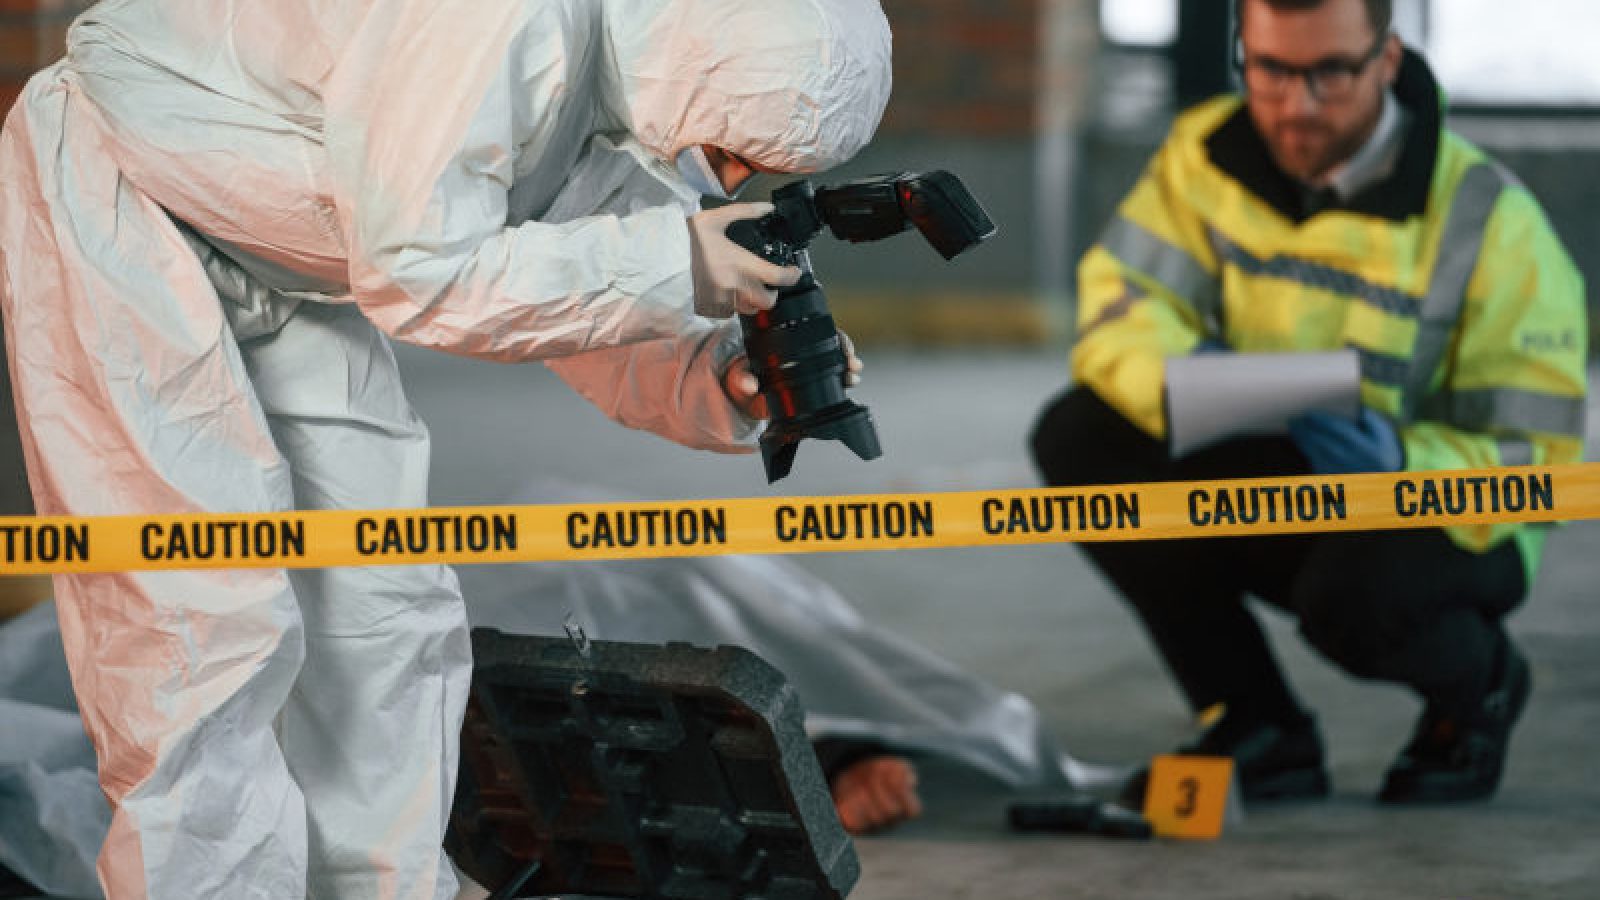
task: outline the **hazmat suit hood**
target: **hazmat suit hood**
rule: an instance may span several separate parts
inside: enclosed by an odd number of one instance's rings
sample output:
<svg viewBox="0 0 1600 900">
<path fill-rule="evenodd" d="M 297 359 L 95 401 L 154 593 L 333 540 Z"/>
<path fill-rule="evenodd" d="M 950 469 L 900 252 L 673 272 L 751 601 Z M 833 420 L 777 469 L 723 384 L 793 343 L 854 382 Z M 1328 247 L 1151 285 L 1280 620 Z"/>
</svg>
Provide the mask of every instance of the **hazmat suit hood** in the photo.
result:
<svg viewBox="0 0 1600 900">
<path fill-rule="evenodd" d="M 667 161 L 685 147 L 698 144 L 716 145 L 764 168 L 791 173 L 819 172 L 849 160 L 872 138 L 890 94 L 891 35 L 877 0 L 602 0 L 603 16 L 612 81 L 608 86 L 608 103 L 639 142 Z"/>
</svg>

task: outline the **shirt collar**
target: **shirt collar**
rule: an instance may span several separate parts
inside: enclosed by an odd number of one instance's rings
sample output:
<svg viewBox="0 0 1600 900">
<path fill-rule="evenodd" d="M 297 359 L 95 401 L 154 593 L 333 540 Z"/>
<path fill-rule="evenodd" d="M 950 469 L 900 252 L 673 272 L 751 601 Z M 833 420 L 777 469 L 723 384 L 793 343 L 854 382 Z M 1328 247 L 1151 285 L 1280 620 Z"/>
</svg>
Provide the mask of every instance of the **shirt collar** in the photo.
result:
<svg viewBox="0 0 1600 900">
<path fill-rule="evenodd" d="M 1361 191 L 1383 180 L 1393 173 L 1403 149 L 1412 114 L 1397 101 L 1392 90 L 1386 90 L 1378 123 L 1365 144 L 1347 161 L 1335 167 L 1311 184 L 1315 188 L 1331 188 L 1341 200 L 1347 200 Z"/>
</svg>

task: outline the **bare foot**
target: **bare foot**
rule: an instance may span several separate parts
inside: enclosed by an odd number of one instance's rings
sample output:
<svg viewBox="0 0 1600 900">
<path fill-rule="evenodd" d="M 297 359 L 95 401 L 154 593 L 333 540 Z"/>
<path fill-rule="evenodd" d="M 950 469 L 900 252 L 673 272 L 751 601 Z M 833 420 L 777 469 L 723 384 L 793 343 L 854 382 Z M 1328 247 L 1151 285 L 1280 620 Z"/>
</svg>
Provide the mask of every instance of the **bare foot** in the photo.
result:
<svg viewBox="0 0 1600 900">
<path fill-rule="evenodd" d="M 916 791 L 917 778 L 916 771 L 909 761 L 901 757 L 880 755 L 865 758 L 848 766 L 834 778 L 831 784 L 831 792 L 841 823 L 850 834 L 860 835 L 881 831 L 921 814 L 922 806 Z"/>
</svg>

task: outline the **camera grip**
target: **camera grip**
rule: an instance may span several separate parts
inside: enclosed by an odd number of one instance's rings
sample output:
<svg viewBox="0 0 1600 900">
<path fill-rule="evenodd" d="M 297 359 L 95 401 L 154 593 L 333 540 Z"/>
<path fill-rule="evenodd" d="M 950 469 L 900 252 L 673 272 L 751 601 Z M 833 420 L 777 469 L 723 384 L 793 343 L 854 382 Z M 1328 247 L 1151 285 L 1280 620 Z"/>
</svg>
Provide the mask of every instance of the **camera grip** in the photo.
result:
<svg viewBox="0 0 1600 900">
<path fill-rule="evenodd" d="M 773 223 L 768 220 L 773 220 L 776 214 L 769 214 L 759 219 L 747 219 L 734 222 L 726 229 L 726 236 L 736 244 L 770 262 L 780 265 L 792 265 L 791 253 L 773 234 Z"/>
</svg>

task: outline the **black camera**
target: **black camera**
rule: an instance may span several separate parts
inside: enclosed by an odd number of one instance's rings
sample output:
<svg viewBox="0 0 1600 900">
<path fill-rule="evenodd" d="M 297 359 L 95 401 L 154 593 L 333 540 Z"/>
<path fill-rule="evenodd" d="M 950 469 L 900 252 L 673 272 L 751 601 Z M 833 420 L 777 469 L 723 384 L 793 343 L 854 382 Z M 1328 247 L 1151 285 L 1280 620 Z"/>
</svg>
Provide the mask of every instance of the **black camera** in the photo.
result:
<svg viewBox="0 0 1600 900">
<path fill-rule="evenodd" d="M 921 174 L 901 173 L 867 178 L 832 187 L 815 188 L 809 181 L 796 181 L 773 192 L 774 211 L 760 219 L 736 222 L 726 230 L 730 240 L 776 264 L 800 267 L 804 274 L 796 285 L 781 289 L 773 309 L 741 318 L 746 351 L 772 418 L 759 443 L 769 484 L 790 473 L 799 442 L 805 438 L 840 440 L 862 459 L 876 459 L 882 452 L 870 412 L 845 395 L 846 356 L 824 294 L 812 270 L 807 250 L 811 240 L 826 226 L 838 239 L 854 243 L 877 241 L 914 227 L 947 260 L 992 236 L 997 229 L 960 180 L 946 171 Z"/>
</svg>

